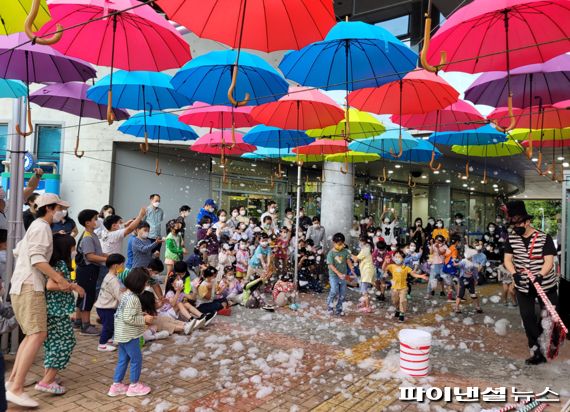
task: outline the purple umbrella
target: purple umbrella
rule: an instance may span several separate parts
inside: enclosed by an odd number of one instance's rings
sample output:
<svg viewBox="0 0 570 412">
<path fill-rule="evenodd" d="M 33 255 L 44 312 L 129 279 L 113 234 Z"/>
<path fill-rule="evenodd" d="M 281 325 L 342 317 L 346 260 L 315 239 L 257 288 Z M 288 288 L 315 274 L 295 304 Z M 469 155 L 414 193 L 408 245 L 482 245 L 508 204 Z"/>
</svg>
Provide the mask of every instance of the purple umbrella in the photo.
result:
<svg viewBox="0 0 570 412">
<path fill-rule="evenodd" d="M 49 85 L 37 91 L 30 95 L 30 101 L 40 106 L 58 110 L 79 116 L 79 121 L 76 140 L 75 155 L 80 158 L 83 156 L 84 152 L 78 153 L 81 119 L 85 117 L 103 120 L 107 118 L 107 106 L 102 104 L 98 104 L 86 97 L 89 87 L 86 83 L 70 82 L 71 83 L 55 84 Z M 113 108 L 114 117 L 118 120 L 123 120 L 129 118 L 129 114 L 125 110 Z"/>
<path fill-rule="evenodd" d="M 29 98 L 29 83 L 36 83 L 53 82 L 62 83 L 73 81 L 85 81 L 96 76 L 96 71 L 92 66 L 78 59 L 67 57 L 49 46 L 32 44 L 25 33 L 17 33 L 7 36 L 0 36 L 0 78 L 16 79 L 26 82 L 28 86 L 28 96 Z M 33 132 L 30 116 L 30 107 L 28 98 L 28 123 L 30 130 L 26 133 L 22 133 L 18 124 L 16 128 L 19 134 L 25 137 Z"/>
<path fill-rule="evenodd" d="M 570 55 L 564 54 L 543 63 L 524 66 L 511 71 L 511 86 L 513 93 L 513 107 L 526 108 L 537 104 L 537 99 L 542 99 L 542 105 L 552 104 L 570 98 Z M 481 75 L 465 92 L 465 99 L 477 104 L 483 104 L 495 107 L 504 107 L 508 106 L 507 77 L 507 72 L 489 72 Z"/>
</svg>

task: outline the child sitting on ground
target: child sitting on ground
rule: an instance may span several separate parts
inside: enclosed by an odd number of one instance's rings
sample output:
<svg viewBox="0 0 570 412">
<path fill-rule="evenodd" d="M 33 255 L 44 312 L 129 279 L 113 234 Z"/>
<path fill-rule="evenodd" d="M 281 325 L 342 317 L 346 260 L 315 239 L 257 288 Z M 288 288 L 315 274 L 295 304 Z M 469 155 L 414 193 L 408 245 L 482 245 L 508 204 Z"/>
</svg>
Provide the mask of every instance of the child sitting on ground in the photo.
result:
<svg viewBox="0 0 570 412">
<path fill-rule="evenodd" d="M 219 252 L 218 257 L 218 262 L 217 271 L 218 269 L 217 278 L 217 282 L 221 281 L 224 275 L 224 271 L 225 267 L 233 265 L 236 260 L 235 253 L 232 249 L 229 243 L 223 243 L 222 247 Z"/>
<path fill-rule="evenodd" d="M 218 298 L 216 297 L 217 283 L 216 279 L 217 273 L 217 269 L 212 266 L 208 266 L 202 274 L 202 279 L 197 289 L 198 290 L 197 303 L 198 304 L 197 308 L 200 312 L 210 314 L 215 314 L 223 309 L 229 308 L 228 302 L 224 297 Z M 224 311 L 222 314 L 226 314 Z"/>
<path fill-rule="evenodd" d="M 392 289 L 391 287 L 392 304 L 396 307 L 395 316 L 402 323 L 405 319 L 405 313 L 407 309 L 407 281 L 408 275 L 417 278 L 428 280 L 426 275 L 416 273 L 408 266 L 403 265 L 403 253 L 400 251 L 396 251 L 391 258 L 392 262 L 386 268 L 386 272 L 392 276 Z"/>
<path fill-rule="evenodd" d="M 264 283 L 268 282 L 272 275 L 272 271 L 268 271 L 260 275 L 254 274 L 254 279 L 249 282 L 244 286 L 244 290 L 242 294 L 242 303 L 245 307 L 250 308 L 261 308 L 268 311 L 274 311 L 273 307 L 267 304 L 261 292 L 261 288 Z"/>
<path fill-rule="evenodd" d="M 190 278 L 187 269 L 187 264 L 184 262 L 176 262 L 174 265 L 174 272 L 169 275 L 165 288 L 165 297 L 159 313 L 168 315 L 174 319 L 178 319 L 180 315 L 184 320 L 191 320 L 194 318 L 200 319 L 204 314 L 187 301 L 191 298 L 192 288 Z"/>
<path fill-rule="evenodd" d="M 235 276 L 235 269 L 231 266 L 226 266 L 224 270 L 224 276 L 222 280 L 218 285 L 217 296 L 219 298 L 225 298 L 232 306 L 241 303 L 241 294 L 243 291 L 243 287 L 240 282 Z"/>
<path fill-rule="evenodd" d="M 298 306 L 295 302 L 296 295 L 295 286 L 289 274 L 283 274 L 280 278 L 275 284 L 273 288 L 272 294 L 274 302 L 276 306 L 281 307 L 288 305 L 290 305 L 290 309 L 297 310 Z"/>
<path fill-rule="evenodd" d="M 475 290 L 478 271 L 478 266 L 471 261 L 476 252 L 475 250 L 468 248 L 465 251 L 465 258 L 456 265 L 460 268 L 459 287 L 459 291 L 456 300 L 455 309 L 455 313 L 459 314 L 461 313 L 460 306 L 461 301 L 465 301 L 464 297 L 466 288 L 469 290 L 470 296 L 476 307 L 476 312 L 479 313 L 483 312 L 480 306 L 479 300 Z"/>
<path fill-rule="evenodd" d="M 360 289 L 361 297 L 359 301 L 359 311 L 365 313 L 370 313 L 372 310 L 370 306 L 368 290 L 372 287 L 372 284 L 375 277 L 375 270 L 372 258 L 372 246 L 371 242 L 367 236 L 360 236 L 359 243 L 360 251 L 358 255 L 353 255 L 352 260 L 358 264 L 361 277 L 360 280 Z"/>
</svg>

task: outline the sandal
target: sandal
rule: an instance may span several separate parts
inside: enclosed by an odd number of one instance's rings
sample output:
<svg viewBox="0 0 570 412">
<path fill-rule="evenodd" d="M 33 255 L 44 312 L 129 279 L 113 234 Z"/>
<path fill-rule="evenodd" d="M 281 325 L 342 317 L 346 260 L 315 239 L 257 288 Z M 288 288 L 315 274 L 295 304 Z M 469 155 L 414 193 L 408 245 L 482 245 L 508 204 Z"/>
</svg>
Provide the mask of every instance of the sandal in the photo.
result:
<svg viewBox="0 0 570 412">
<path fill-rule="evenodd" d="M 55 382 L 55 381 L 49 384 L 45 384 L 40 381 L 34 386 L 37 391 L 49 393 L 55 395 L 62 395 L 66 392 L 66 388 L 62 386 Z"/>
</svg>

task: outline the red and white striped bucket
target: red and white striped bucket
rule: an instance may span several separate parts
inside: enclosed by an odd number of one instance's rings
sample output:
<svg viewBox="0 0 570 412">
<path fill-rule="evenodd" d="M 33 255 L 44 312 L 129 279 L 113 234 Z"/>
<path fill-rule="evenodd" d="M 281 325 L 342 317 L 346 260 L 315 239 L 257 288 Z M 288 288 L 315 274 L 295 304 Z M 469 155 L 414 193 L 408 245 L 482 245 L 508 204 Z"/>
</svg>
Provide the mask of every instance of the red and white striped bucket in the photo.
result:
<svg viewBox="0 0 570 412">
<path fill-rule="evenodd" d="M 417 329 L 403 329 L 399 332 L 400 350 L 400 368 L 401 372 L 410 376 L 419 377 L 427 376 L 429 371 L 429 363 L 431 344 L 431 333 Z"/>
</svg>

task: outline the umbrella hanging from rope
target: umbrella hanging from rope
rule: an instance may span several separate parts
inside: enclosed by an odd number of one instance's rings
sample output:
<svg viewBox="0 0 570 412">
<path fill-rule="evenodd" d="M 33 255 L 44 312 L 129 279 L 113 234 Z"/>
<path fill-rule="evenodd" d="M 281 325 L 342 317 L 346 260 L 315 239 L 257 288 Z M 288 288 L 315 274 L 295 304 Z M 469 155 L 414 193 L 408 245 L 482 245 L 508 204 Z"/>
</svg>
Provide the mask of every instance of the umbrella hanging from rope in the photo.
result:
<svg viewBox="0 0 570 412">
<path fill-rule="evenodd" d="M 541 106 L 539 105 L 522 109 L 516 108 L 512 109 L 516 128 L 530 128 L 535 130 L 543 128 L 548 129 L 560 129 L 570 127 L 570 111 L 566 110 L 558 109 L 550 105 Z M 509 122 L 508 108 L 501 107 L 497 108 L 487 115 L 487 118 L 496 122 L 502 127 Z"/>
<path fill-rule="evenodd" d="M 50 20 L 50 14 L 47 6 L 44 0 L 39 1 L 25 0 L 19 0 L 17 1 L 4 1 L 0 10 L 0 33 L 3 35 L 7 35 L 21 32 L 28 14 L 29 14 L 36 2 L 37 4 L 38 10 L 34 19 L 32 19 L 31 27 L 33 31 L 39 30 L 42 26 L 44 24 Z"/>
<path fill-rule="evenodd" d="M 251 116 L 252 106 L 237 107 L 221 105 L 211 105 L 201 102 L 195 102 L 191 107 L 180 115 L 179 120 L 187 124 L 196 126 L 220 129 L 224 129 L 233 124 L 235 128 L 248 127 L 252 127 L 259 123 Z"/>
<path fill-rule="evenodd" d="M 64 37 L 52 46 L 65 55 L 77 57 L 97 65 L 110 67 L 108 98 L 107 106 L 112 107 L 113 81 L 113 73 L 115 68 L 131 71 L 161 71 L 180 67 L 191 58 L 189 45 L 171 24 L 147 5 L 142 5 L 138 0 L 50 0 L 49 7 L 53 19 L 43 26 L 38 35 L 53 32 L 57 23 L 67 28 Z M 113 122 L 113 112 L 109 109 L 108 116 L 109 125 Z"/>
<path fill-rule="evenodd" d="M 72 82 L 48 85 L 30 95 L 30 101 L 42 107 L 54 109 L 75 115 L 79 117 L 74 155 L 79 158 L 83 157 L 84 151 L 79 152 L 79 145 L 81 122 L 84 117 L 102 120 L 106 119 L 107 107 L 105 104 L 98 104 L 87 97 L 88 85 L 84 83 Z M 120 109 L 112 109 L 115 117 L 119 120 L 123 120 L 129 118 L 129 114 L 125 111 Z"/>
<path fill-rule="evenodd" d="M 507 71 L 507 107 L 512 110 L 513 91 L 511 85 L 511 69 L 530 64 L 541 63 L 570 50 L 570 28 L 567 23 L 570 19 L 570 4 L 565 0 L 476 0 L 453 13 L 431 39 L 431 0 L 429 0 L 425 26 L 424 43 L 420 56 L 422 67 L 434 72 L 444 67 L 448 71 L 458 71 L 472 73 L 491 71 Z M 507 130 L 513 129 L 514 124 L 508 124 Z"/>
<path fill-rule="evenodd" d="M 247 153 L 241 155 L 242 158 L 251 159 L 279 159 L 285 157 L 295 156 L 295 153 L 288 149 L 277 148 L 273 147 L 258 147 L 255 151 Z"/>
<path fill-rule="evenodd" d="M 25 137 L 33 133 L 31 117 L 31 108 L 29 98 L 29 83 L 46 83 L 51 82 L 62 83 L 74 81 L 84 81 L 96 77 L 96 71 L 91 65 L 78 59 L 65 56 L 51 47 L 38 44 L 31 44 L 24 33 L 17 33 L 6 36 L 0 36 L 0 78 L 21 80 L 26 83 L 27 87 L 26 93 L 27 97 L 27 114 L 28 132 L 23 132 L 20 125 L 16 125 L 16 131 L 20 136 Z"/>
<path fill-rule="evenodd" d="M 385 132 L 386 130 L 385 126 L 376 118 L 369 113 L 360 111 L 354 108 L 349 108 L 348 127 L 347 124 L 347 117 L 345 117 L 335 125 L 329 126 L 323 128 L 307 130 L 307 135 L 317 138 L 330 138 L 334 140 L 344 139 L 346 135 L 346 129 L 350 130 L 350 139 L 359 139 L 377 136 Z"/>
<path fill-rule="evenodd" d="M 486 120 L 477 109 L 463 100 L 458 101 L 442 109 L 420 114 L 392 115 L 390 119 L 395 123 L 403 126 L 407 128 L 430 131 L 459 131 L 472 129 L 480 127 Z"/>
<path fill-rule="evenodd" d="M 553 128 L 548 128 L 550 129 L 536 130 L 532 131 L 528 129 L 514 129 L 509 132 L 509 136 L 513 139 L 519 141 L 527 140 L 538 141 L 543 140 L 543 142 L 557 140 L 559 141 L 564 140 L 568 140 L 570 143 L 570 128 L 557 129 Z"/>
<path fill-rule="evenodd" d="M 0 98 L 16 98 L 26 96 L 27 92 L 26 85 L 22 82 L 18 80 L 0 79 Z"/>
</svg>

